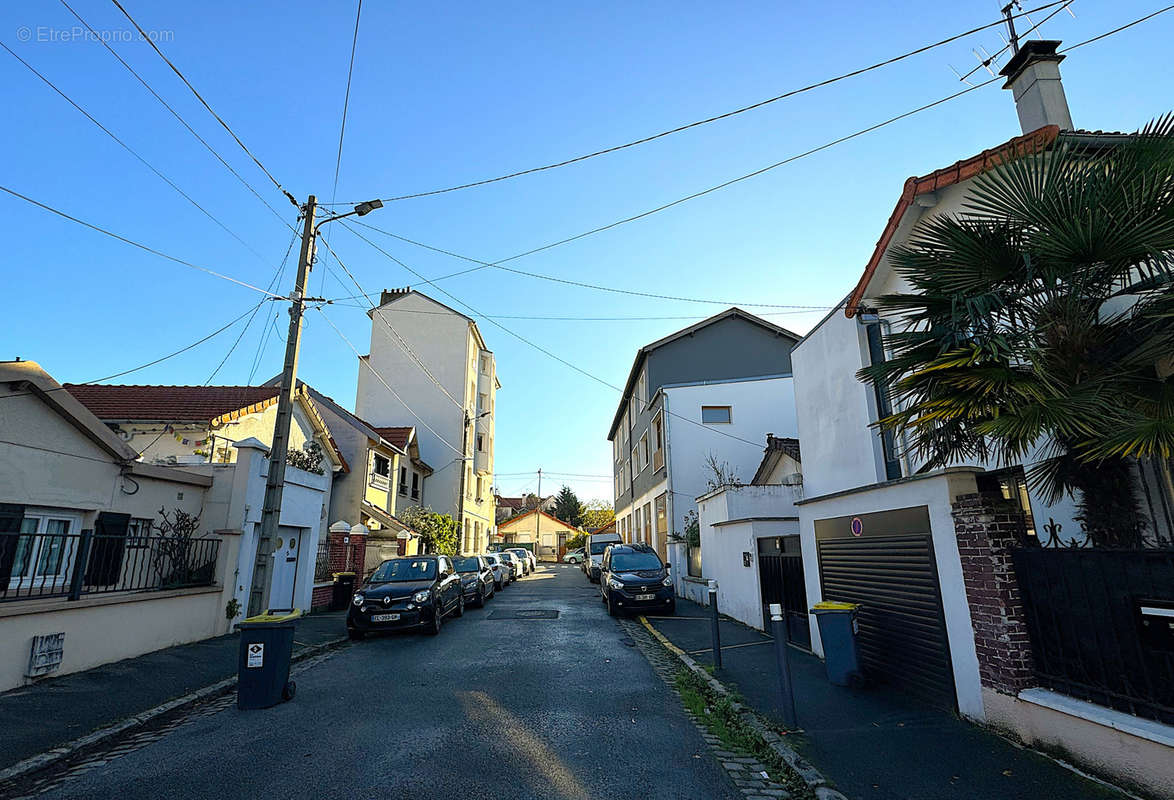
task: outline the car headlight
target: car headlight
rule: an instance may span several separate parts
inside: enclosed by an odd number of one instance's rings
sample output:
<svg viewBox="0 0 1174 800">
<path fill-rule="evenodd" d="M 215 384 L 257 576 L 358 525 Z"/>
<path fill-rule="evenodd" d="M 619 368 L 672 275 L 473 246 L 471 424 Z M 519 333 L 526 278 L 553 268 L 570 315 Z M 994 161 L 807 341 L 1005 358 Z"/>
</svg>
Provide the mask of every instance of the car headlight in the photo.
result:
<svg viewBox="0 0 1174 800">
<path fill-rule="evenodd" d="M 669 587 L 673 586 L 673 581 L 671 576 L 667 576 L 662 582 L 665 587 Z"/>
<path fill-rule="evenodd" d="M 622 590 L 625 586 L 620 581 L 614 578 L 609 577 L 607 583 L 610 588 L 618 590 Z"/>
<path fill-rule="evenodd" d="M 360 593 L 356 593 L 353 597 L 353 601 L 352 601 L 355 606 L 360 606 L 364 601 L 364 596 Z"/>
<path fill-rule="evenodd" d="M 428 601 L 431 595 L 429 590 L 422 590 L 415 593 L 412 598 L 416 603 L 424 603 Z"/>
</svg>

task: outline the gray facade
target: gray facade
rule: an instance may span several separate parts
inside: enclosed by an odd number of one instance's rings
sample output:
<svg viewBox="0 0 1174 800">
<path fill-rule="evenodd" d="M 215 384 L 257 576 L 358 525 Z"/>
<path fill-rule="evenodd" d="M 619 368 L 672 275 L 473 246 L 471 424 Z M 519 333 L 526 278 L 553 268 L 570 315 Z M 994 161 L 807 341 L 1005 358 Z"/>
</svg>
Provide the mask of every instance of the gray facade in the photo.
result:
<svg viewBox="0 0 1174 800">
<path fill-rule="evenodd" d="M 646 432 L 652 437 L 651 424 L 663 405 L 662 387 L 678 384 L 791 374 L 791 350 L 801 337 L 767 321 L 735 308 L 643 347 L 637 354 L 625 388 L 625 392 L 614 416 L 608 439 L 613 445 L 613 472 L 615 487 L 615 508 L 621 509 L 665 479 L 667 465 L 645 468 L 632 478 L 632 451 Z M 617 448 L 616 441 L 624 443 Z"/>
</svg>

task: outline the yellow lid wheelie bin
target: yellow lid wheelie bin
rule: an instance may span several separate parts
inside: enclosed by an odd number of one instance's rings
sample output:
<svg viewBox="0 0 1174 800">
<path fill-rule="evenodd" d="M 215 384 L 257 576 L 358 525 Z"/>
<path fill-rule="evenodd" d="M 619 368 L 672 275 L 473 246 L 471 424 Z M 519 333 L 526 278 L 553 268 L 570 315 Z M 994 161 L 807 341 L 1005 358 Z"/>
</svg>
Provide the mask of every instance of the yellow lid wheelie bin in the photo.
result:
<svg viewBox="0 0 1174 800">
<path fill-rule="evenodd" d="M 301 615 L 301 610 L 272 611 L 246 619 L 239 624 L 241 640 L 238 667 L 238 708 L 243 710 L 267 708 L 292 699 L 296 691 L 296 685 L 289 677 L 296 621 Z"/>
</svg>

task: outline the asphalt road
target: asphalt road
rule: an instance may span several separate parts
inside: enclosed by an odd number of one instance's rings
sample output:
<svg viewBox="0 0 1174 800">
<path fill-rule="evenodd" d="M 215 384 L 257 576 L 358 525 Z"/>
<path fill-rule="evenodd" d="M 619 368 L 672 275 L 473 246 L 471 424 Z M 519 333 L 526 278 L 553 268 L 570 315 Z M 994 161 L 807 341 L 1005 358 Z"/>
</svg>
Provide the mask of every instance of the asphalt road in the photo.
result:
<svg viewBox="0 0 1174 800">
<path fill-rule="evenodd" d="M 578 568 L 550 565 L 499 593 L 484 609 L 469 609 L 462 619 L 448 620 L 438 638 L 408 633 L 376 637 L 346 647 L 298 675 L 295 700 L 265 711 L 240 712 L 233 707 L 189 722 L 150 745 L 102 764 L 43 796 L 70 798 L 230 798 L 345 797 L 548 799 L 637 798 L 716 800 L 741 797 L 683 712 L 680 703 L 611 618 Z M 557 610 L 557 619 L 508 618 L 512 612 Z"/>
</svg>

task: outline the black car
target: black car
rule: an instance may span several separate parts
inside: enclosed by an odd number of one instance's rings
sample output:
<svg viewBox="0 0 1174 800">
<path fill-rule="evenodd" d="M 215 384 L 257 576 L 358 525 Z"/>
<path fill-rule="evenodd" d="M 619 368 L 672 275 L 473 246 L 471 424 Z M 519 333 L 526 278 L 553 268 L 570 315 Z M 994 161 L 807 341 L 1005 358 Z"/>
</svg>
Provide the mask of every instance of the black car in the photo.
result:
<svg viewBox="0 0 1174 800">
<path fill-rule="evenodd" d="M 669 614 L 675 614 L 675 593 L 669 571 L 669 564 L 663 563 L 653 548 L 643 544 L 612 544 L 605 552 L 601 565 L 600 588 L 602 600 L 607 604 L 609 613 L 613 616 L 622 611 L 631 610 Z"/>
<path fill-rule="evenodd" d="M 444 617 L 451 614 L 456 617 L 463 615 L 465 603 L 460 577 L 448 557 L 440 554 L 395 558 L 382 562 L 353 597 L 346 624 L 351 639 L 361 639 L 368 631 L 421 628 L 433 634 L 439 633 Z"/>
<path fill-rule="evenodd" d="M 452 559 L 461 581 L 464 598 L 466 605 L 471 604 L 479 608 L 484 607 L 486 600 L 494 596 L 495 586 L 495 578 L 493 570 L 485 559 L 480 556 L 458 556 Z"/>
</svg>

